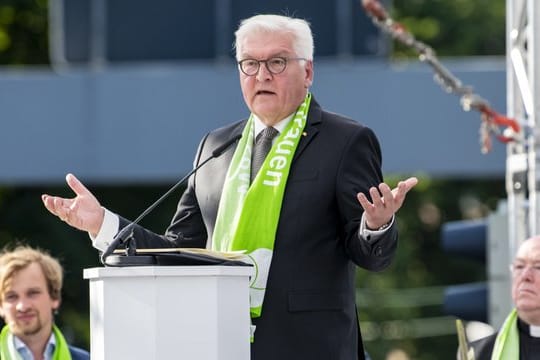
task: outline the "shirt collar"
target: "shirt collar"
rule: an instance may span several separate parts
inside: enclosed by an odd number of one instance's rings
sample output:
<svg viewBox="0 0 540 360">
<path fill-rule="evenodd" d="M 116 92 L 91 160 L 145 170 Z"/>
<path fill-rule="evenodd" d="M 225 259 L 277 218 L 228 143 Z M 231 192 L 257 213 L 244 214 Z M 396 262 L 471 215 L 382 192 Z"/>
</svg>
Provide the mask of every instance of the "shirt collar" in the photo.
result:
<svg viewBox="0 0 540 360">
<path fill-rule="evenodd" d="M 254 122 L 254 139 L 256 138 L 259 133 L 267 127 L 255 114 L 253 114 Z M 273 127 L 281 133 L 283 132 L 283 131 L 294 115 L 294 112 L 287 117 L 276 124 Z"/>
<path fill-rule="evenodd" d="M 17 351 L 21 356 L 23 360 L 34 360 L 32 354 L 30 350 L 27 346 L 21 339 L 14 335 L 13 336 L 13 342 L 15 347 Z M 46 360 L 51 360 L 54 352 L 56 345 L 55 337 L 52 331 L 49 339 L 45 347 L 43 358 Z"/>
<path fill-rule="evenodd" d="M 534 338 L 540 338 L 540 326 L 536 325 L 531 325 L 522 320 L 523 319 L 518 318 L 518 326 L 521 331 L 524 332 L 530 336 Z"/>
<path fill-rule="evenodd" d="M 529 329 L 531 337 L 540 338 L 540 326 L 530 325 L 530 329 Z"/>
</svg>

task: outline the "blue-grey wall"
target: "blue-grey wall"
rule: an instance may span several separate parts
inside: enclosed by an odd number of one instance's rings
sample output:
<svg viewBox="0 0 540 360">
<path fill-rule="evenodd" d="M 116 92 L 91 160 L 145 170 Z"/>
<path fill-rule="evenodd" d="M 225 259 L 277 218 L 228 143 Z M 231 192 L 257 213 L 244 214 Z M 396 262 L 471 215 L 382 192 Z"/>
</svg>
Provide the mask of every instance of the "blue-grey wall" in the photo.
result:
<svg viewBox="0 0 540 360">
<path fill-rule="evenodd" d="M 101 70 L 80 69 L 15 71 L 0 69 L 0 184 L 61 183 L 66 172 L 72 172 L 88 182 L 171 182 L 189 171 L 199 139 L 208 131 L 248 115 L 239 87 L 237 71 L 233 63 L 207 61 L 106 67 Z M 481 119 L 477 112 L 463 112 L 457 96 L 445 93 L 432 79 L 433 75 L 429 67 L 419 62 L 391 64 L 381 61 L 347 61 L 321 58 L 315 61 L 315 80 L 312 90 L 318 102 L 329 110 L 345 114 L 373 128 L 378 135 L 383 149 L 383 166 L 386 174 L 405 173 L 424 173 L 437 177 L 505 177 L 505 146 L 494 140 L 494 150 L 488 155 L 481 155 L 478 131 Z M 466 84 L 472 85 L 477 93 L 489 100 L 495 110 L 505 114 L 506 91 L 504 59 L 469 59 L 442 60 L 445 65 Z"/>
</svg>

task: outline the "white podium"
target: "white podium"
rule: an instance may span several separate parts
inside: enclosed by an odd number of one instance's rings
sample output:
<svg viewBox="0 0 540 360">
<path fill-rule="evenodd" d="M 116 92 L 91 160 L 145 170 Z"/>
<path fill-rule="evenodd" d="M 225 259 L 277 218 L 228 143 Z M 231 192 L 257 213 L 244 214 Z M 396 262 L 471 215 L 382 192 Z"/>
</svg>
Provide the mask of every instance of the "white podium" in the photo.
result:
<svg viewBox="0 0 540 360">
<path fill-rule="evenodd" d="M 109 267 L 84 269 L 84 278 L 89 279 L 90 293 L 91 360 L 143 359 L 148 360 L 173 359 L 196 360 L 248 360 L 250 356 L 249 277 L 252 273 L 252 267 L 245 266 L 143 266 L 139 267 Z"/>
</svg>

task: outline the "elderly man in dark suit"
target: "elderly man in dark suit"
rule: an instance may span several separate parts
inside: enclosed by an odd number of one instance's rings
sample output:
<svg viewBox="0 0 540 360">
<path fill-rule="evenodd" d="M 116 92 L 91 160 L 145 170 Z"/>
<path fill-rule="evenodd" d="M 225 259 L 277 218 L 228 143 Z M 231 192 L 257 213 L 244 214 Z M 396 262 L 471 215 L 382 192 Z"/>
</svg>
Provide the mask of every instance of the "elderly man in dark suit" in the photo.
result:
<svg viewBox="0 0 540 360">
<path fill-rule="evenodd" d="M 196 165 L 208 158 L 215 148 L 242 134 L 234 149 L 208 163 L 191 177 L 170 225 L 162 236 L 137 226 L 134 232 L 138 247 L 204 247 L 222 251 L 245 250 L 258 270 L 252 284 L 250 295 L 253 335 L 252 360 L 332 359 L 355 360 L 364 356 L 355 300 L 355 266 L 378 272 L 389 265 L 397 247 L 397 227 L 394 214 L 401 206 L 407 193 L 417 182 L 416 177 L 401 181 L 394 190 L 383 182 L 379 141 L 370 129 L 346 117 L 323 110 L 309 91 L 313 78 L 313 37 L 308 23 L 302 20 L 279 15 L 258 15 L 243 21 L 236 33 L 236 55 L 244 100 L 251 113 L 249 118 L 211 132 L 202 139 L 195 160 Z M 72 175 L 67 175 L 67 182 L 77 195 L 71 199 L 42 195 L 46 208 L 74 227 L 89 232 L 96 248 L 104 249 L 111 238 L 129 222 L 103 208 L 93 195 Z"/>
</svg>

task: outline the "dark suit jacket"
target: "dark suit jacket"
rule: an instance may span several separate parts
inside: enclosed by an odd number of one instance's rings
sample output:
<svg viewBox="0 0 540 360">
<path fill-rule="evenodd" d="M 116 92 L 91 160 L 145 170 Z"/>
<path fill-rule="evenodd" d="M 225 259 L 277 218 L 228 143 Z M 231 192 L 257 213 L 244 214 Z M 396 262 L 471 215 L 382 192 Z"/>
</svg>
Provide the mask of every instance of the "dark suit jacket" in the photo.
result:
<svg viewBox="0 0 540 360">
<path fill-rule="evenodd" d="M 69 345 L 69 349 L 72 360 L 90 360 L 90 354 L 85 350 L 72 346 Z"/>
<path fill-rule="evenodd" d="M 362 209 L 355 196 L 359 191 L 368 194 L 369 188 L 382 182 L 381 153 L 377 138 L 370 129 L 339 115 L 323 111 L 316 101 L 312 99 L 304 135 L 301 139 L 293 159 L 285 191 L 261 318 L 253 319 L 256 329 L 252 352 L 252 360 L 279 360 L 317 359 L 350 360 L 364 358 L 355 303 L 355 265 L 375 272 L 389 266 L 397 245 L 397 232 L 395 223 L 376 243 L 360 240 L 358 232 Z M 234 149 L 230 149 L 220 157 L 209 162 L 192 177 L 185 192 L 179 202 L 177 210 L 165 235 L 159 236 L 140 227 L 134 229 L 138 247 L 178 246 L 182 247 L 210 247 L 219 202 L 225 177 Z M 201 141 L 194 164 L 199 163 L 209 157 L 214 149 L 241 132 L 246 124 L 244 120 L 211 132 Z M 125 226 L 128 222 L 123 218 L 120 226 Z"/>
</svg>

